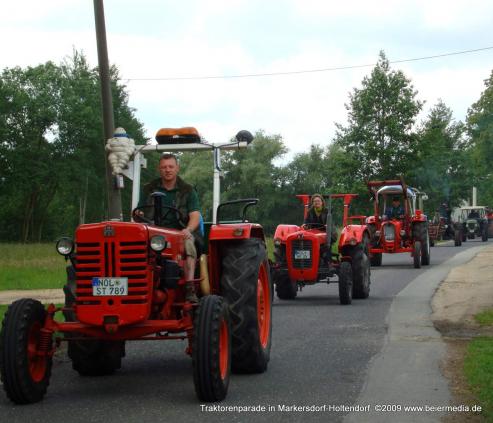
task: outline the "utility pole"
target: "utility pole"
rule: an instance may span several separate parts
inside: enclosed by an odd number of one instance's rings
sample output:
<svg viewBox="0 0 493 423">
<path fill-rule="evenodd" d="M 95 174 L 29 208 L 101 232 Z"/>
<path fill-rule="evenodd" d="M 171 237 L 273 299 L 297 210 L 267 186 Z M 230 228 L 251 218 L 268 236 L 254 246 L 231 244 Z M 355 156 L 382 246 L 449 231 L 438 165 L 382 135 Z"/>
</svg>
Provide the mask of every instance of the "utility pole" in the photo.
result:
<svg viewBox="0 0 493 423">
<path fill-rule="evenodd" d="M 115 129 L 111 88 L 107 45 L 104 13 L 103 0 L 94 0 L 94 8 L 96 32 L 98 56 L 99 70 L 102 99 L 103 120 L 104 134 L 104 146 L 108 139 L 113 137 L 114 129 Z M 112 173 L 107 158 L 106 152 L 105 155 L 106 181 L 107 186 L 108 214 L 110 219 L 122 219 L 122 214 L 121 195 L 116 183 L 116 178 Z"/>
</svg>

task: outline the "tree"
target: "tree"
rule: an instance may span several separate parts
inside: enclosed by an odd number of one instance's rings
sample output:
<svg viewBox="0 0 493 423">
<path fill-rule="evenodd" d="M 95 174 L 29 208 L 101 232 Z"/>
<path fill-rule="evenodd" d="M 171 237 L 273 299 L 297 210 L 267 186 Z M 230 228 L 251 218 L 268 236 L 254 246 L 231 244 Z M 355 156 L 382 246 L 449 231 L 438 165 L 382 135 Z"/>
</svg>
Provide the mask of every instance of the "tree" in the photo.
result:
<svg viewBox="0 0 493 423">
<path fill-rule="evenodd" d="M 415 168 L 411 170 L 409 180 L 428 194 L 429 200 L 424 205 L 429 214 L 437 209 L 441 203 L 446 202 L 450 206 L 458 206 L 460 202 L 467 194 L 470 171 L 467 164 L 466 142 L 464 138 L 464 125 L 460 122 L 455 122 L 452 117 L 452 111 L 440 100 L 431 110 L 427 118 L 423 123 L 418 131 L 418 151 Z"/>
<path fill-rule="evenodd" d="M 481 204 L 493 205 L 493 174 L 491 164 L 493 161 L 493 71 L 487 80 L 485 80 L 485 89 L 482 93 L 478 101 L 474 103 L 468 111 L 467 120 L 467 130 L 470 138 L 471 158 L 471 164 L 473 164 L 474 174 L 474 182 L 478 187 L 478 199 Z"/>
<path fill-rule="evenodd" d="M 0 227 L 0 240 L 29 241 L 51 240 L 64 233 L 71 233 L 83 217 L 87 222 L 103 220 L 105 213 L 105 158 L 97 70 L 89 68 L 84 56 L 74 51 L 73 56 L 58 66 L 50 62 L 36 67 L 5 69 L 0 76 L 0 208 L 0 218 L 5 224 Z M 142 124 L 133 116 L 134 111 L 128 107 L 128 97 L 123 86 L 118 83 L 118 73 L 116 68 L 112 68 L 115 113 L 117 125 L 125 127 L 137 142 L 142 142 L 144 138 Z"/>
<path fill-rule="evenodd" d="M 348 111 L 348 126 L 337 124 L 336 144 L 342 148 L 344 152 L 352 157 L 351 161 L 354 167 L 346 171 L 355 178 L 362 181 L 374 178 L 394 178 L 400 174 L 404 174 L 413 167 L 416 154 L 416 137 L 412 130 L 417 116 L 421 109 L 423 103 L 415 99 L 417 94 L 410 82 L 401 71 L 390 70 L 389 62 L 382 51 L 377 64 L 369 76 L 363 79 L 361 89 L 355 89 L 350 96 L 350 102 L 345 106 Z"/>
<path fill-rule="evenodd" d="M 280 188 L 283 183 L 283 173 L 280 167 L 275 164 L 287 151 L 280 135 L 266 135 L 262 130 L 255 134 L 254 140 L 248 149 L 235 151 L 224 154 L 222 165 L 225 175 L 222 185 L 222 201 L 244 198 L 259 198 L 259 205 L 249 212 L 250 220 L 261 223 L 268 232 L 272 232 L 279 221 L 280 210 L 284 213 L 287 197 Z M 238 218 L 237 212 L 235 216 L 229 216 Z"/>
</svg>

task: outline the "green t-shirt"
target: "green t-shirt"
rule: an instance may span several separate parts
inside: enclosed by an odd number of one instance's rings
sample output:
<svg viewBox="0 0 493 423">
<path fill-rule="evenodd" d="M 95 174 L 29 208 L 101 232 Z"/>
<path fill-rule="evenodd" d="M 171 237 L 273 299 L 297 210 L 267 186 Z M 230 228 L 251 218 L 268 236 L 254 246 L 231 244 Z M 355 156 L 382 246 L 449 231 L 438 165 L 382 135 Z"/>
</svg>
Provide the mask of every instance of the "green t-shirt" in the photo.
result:
<svg viewBox="0 0 493 423">
<path fill-rule="evenodd" d="M 163 227 L 178 229 L 182 229 L 182 227 L 179 223 L 176 213 L 169 209 L 163 209 L 162 215 L 165 217 L 162 223 Z M 170 190 L 167 190 L 161 186 L 153 192 L 159 191 L 165 194 L 162 200 L 164 205 L 176 207 L 176 196 L 178 191 L 176 187 Z M 194 188 L 188 196 L 186 205 L 188 213 L 196 211 L 200 211 L 200 207 L 197 193 Z M 144 198 L 143 192 L 141 191 L 138 207 L 146 206 L 147 198 Z"/>
</svg>

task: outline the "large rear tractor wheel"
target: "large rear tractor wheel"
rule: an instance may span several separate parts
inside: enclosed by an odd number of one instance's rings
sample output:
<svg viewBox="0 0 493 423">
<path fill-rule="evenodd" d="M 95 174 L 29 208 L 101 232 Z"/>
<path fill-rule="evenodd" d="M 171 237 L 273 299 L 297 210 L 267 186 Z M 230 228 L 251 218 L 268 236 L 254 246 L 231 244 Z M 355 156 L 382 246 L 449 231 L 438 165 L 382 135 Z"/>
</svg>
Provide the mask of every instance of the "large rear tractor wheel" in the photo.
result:
<svg viewBox="0 0 493 423">
<path fill-rule="evenodd" d="M 290 276 L 284 275 L 286 276 L 277 277 L 274 282 L 277 295 L 279 299 L 286 300 L 291 300 L 296 298 L 297 294 L 297 287 L 296 283 L 293 283 L 289 277 Z"/>
<path fill-rule="evenodd" d="M 425 222 L 418 222 L 413 225 L 413 236 L 415 243 L 419 241 L 421 245 L 421 265 L 430 265 L 430 257 L 431 253 L 430 248 L 430 241 L 428 228 L 428 224 Z M 416 268 L 416 261 L 415 266 Z"/>
<path fill-rule="evenodd" d="M 414 268 L 421 268 L 422 250 L 421 242 L 419 241 L 415 241 L 414 243 L 413 250 L 413 254 Z"/>
<path fill-rule="evenodd" d="M 370 262 L 371 266 L 378 267 L 382 265 L 382 253 L 372 253 L 370 256 Z"/>
<path fill-rule="evenodd" d="M 230 243 L 224 250 L 222 265 L 221 292 L 228 304 L 232 330 L 232 371 L 239 373 L 261 373 L 265 371 L 270 357 L 272 325 L 272 288 L 266 250 L 264 242 L 259 239 L 248 239 Z"/>
<path fill-rule="evenodd" d="M 352 255 L 352 264 L 353 286 L 353 298 L 358 299 L 364 299 L 368 298 L 370 290 L 370 261 L 366 253 L 363 250 L 359 249 Z"/>
<path fill-rule="evenodd" d="M 340 303 L 343 305 L 347 305 L 351 304 L 353 295 L 353 272 L 352 268 L 351 263 L 347 262 L 342 262 L 339 269 L 339 280 L 338 282 Z"/>
<path fill-rule="evenodd" d="M 15 403 L 20 404 L 34 403 L 43 399 L 50 381 L 52 362 L 52 356 L 48 353 L 52 347 L 52 338 L 44 336 L 41 331 L 46 318 L 46 310 L 39 301 L 31 299 L 22 299 L 12 303 L 6 312 L 0 335 L 0 362 L 1 380 L 8 397 Z"/>
<path fill-rule="evenodd" d="M 228 389 L 231 369 L 231 331 L 227 305 L 223 298 L 215 295 L 208 295 L 201 299 L 195 314 L 194 325 L 194 333 L 192 353 L 194 385 L 197 396 L 200 401 L 213 402 L 222 400 L 226 397 Z"/>
<path fill-rule="evenodd" d="M 461 231 L 456 229 L 454 232 L 454 245 L 457 247 L 462 245 L 462 236 Z"/>
</svg>

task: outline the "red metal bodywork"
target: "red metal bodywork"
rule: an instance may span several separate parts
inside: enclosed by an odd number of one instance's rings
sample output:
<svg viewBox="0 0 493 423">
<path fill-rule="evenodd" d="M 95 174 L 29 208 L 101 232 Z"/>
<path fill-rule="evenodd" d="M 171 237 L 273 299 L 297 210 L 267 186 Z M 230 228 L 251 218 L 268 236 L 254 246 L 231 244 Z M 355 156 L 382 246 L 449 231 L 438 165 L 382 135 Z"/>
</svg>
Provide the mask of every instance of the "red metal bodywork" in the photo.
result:
<svg viewBox="0 0 493 423">
<path fill-rule="evenodd" d="M 386 253 L 390 254 L 395 253 L 412 253 L 414 241 L 412 234 L 412 224 L 418 222 L 427 222 L 427 217 L 418 209 L 412 215 L 408 201 L 408 188 L 403 179 L 375 181 L 369 181 L 367 185 L 372 196 L 374 205 L 374 215 L 367 218 L 366 221 L 368 225 L 373 225 L 376 233 L 381 233 L 378 237 L 373 238 L 372 246 L 369 250 L 370 254 Z M 388 185 L 398 185 L 402 187 L 402 195 L 404 199 L 404 215 L 402 219 L 396 219 L 386 220 L 381 217 L 379 207 L 379 199 L 377 194 L 378 188 Z M 385 238 L 385 225 L 392 225 L 394 229 L 394 238 L 392 241 Z"/>
<path fill-rule="evenodd" d="M 284 247 L 288 273 L 291 280 L 300 281 L 306 284 L 310 284 L 319 282 L 321 261 L 321 251 L 323 247 L 327 245 L 326 233 L 324 229 L 308 229 L 295 225 L 289 225 L 283 224 L 277 226 L 274 237 L 274 242 Z M 326 199 L 343 199 L 343 228 L 340 235 L 338 245 L 338 250 L 340 255 L 339 260 L 342 261 L 351 260 L 345 254 L 345 248 L 361 244 L 365 235 L 369 236 L 367 228 L 364 222 L 367 216 L 349 216 L 349 206 L 352 200 L 357 197 L 357 194 L 333 194 L 322 196 Z M 294 242 L 298 242 L 298 246 L 308 245 L 311 252 L 310 266 L 306 267 L 298 267 L 293 264 L 294 253 L 293 248 Z M 304 219 L 307 215 L 311 196 L 307 194 L 295 195 L 303 205 L 304 209 Z M 340 263 L 334 259 L 330 265 L 337 268 Z M 360 224 L 353 224 L 355 222 Z"/>
<path fill-rule="evenodd" d="M 192 311 L 195 305 L 185 302 L 183 285 L 186 283 L 182 272 L 176 288 L 160 289 L 160 260 L 165 259 L 174 263 L 183 270 L 185 263 L 184 238 L 180 230 L 163 228 L 140 223 L 111 221 L 94 224 L 80 225 L 75 232 L 76 252 L 76 302 L 72 308 L 63 310 L 75 312 L 76 322 L 58 322 L 51 317 L 47 319 L 44 329 L 54 332 L 80 334 L 103 340 L 158 339 L 190 339 L 193 328 Z M 212 294 L 219 293 L 221 246 L 221 241 L 256 237 L 264 239 L 263 229 L 260 225 L 248 223 L 214 225 L 210 232 L 208 258 L 209 280 Z M 92 296 L 92 277 L 128 277 L 128 296 Z M 168 246 L 159 255 L 149 248 L 149 239 L 155 235 L 164 235 Z M 49 315 L 61 310 L 50 306 Z M 196 285 L 198 290 L 200 280 L 196 280 Z M 191 353 L 191 344 L 186 351 Z"/>
</svg>

